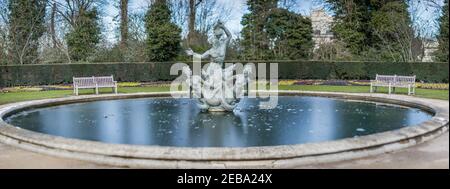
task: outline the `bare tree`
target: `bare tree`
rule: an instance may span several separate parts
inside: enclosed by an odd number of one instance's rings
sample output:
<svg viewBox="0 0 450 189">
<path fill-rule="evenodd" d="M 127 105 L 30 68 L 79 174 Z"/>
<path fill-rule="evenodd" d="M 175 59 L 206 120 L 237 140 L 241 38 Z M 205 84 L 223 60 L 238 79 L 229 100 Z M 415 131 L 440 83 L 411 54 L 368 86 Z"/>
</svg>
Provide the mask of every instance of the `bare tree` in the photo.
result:
<svg viewBox="0 0 450 189">
<path fill-rule="evenodd" d="M 197 33 L 206 34 L 220 18 L 225 24 L 229 19 L 231 15 L 231 8 L 223 5 L 214 0 L 170 0 L 169 2 L 172 12 L 172 18 L 173 22 L 183 29 L 183 36 L 187 36 L 187 38 L 190 38 L 190 35 L 194 35 Z"/>
<path fill-rule="evenodd" d="M 71 63 L 71 59 L 66 43 L 64 39 L 64 35 L 69 29 L 70 24 L 66 22 L 67 17 L 63 17 L 61 13 L 63 13 L 65 8 L 64 3 L 68 3 L 60 0 L 52 0 L 48 3 L 50 11 L 48 17 L 48 31 L 47 36 L 51 42 L 50 46 L 45 47 L 45 43 L 44 45 L 45 59 L 51 62 L 55 61 L 55 56 L 55 52 L 57 54 L 61 53 L 66 59 L 68 63 Z M 47 54 L 50 53 L 51 55 Z"/>
<path fill-rule="evenodd" d="M 434 26 L 438 25 L 437 20 L 430 20 L 428 15 L 440 9 L 437 1 L 433 0 L 408 0 L 408 3 L 412 26 L 414 33 L 411 50 L 416 62 L 417 61 L 421 61 L 425 54 L 425 43 L 431 39 L 434 35 L 433 28 L 437 28 Z"/>
<path fill-rule="evenodd" d="M 394 62 L 414 62 L 417 58 L 413 52 L 413 47 L 415 42 L 415 38 L 414 33 L 410 25 L 408 25 L 406 21 L 393 21 L 389 23 L 391 23 L 391 27 L 395 29 L 388 34 L 380 31 L 376 29 L 373 29 L 372 33 L 380 39 L 384 49 L 390 54 L 391 58 Z"/>
<path fill-rule="evenodd" d="M 66 33 L 77 26 L 77 20 L 82 12 L 90 9 L 94 7 L 99 7 L 104 5 L 108 2 L 104 0 L 49 0 L 49 4 L 51 5 L 50 17 L 49 32 L 52 40 L 53 46 L 64 54 L 70 64 L 71 60 L 70 55 L 67 44 L 64 37 Z"/>
<path fill-rule="evenodd" d="M 24 64 L 33 64 L 38 63 L 38 57 L 39 39 L 43 34 L 45 29 L 43 26 L 47 2 L 45 1 L 19 2 L 24 4 L 19 4 L 12 2 L 7 1 L 10 6 L 8 6 L 8 30 L 9 28 L 8 35 L 9 45 L 7 46 L 9 55 L 13 62 L 13 63 Z M 28 9 L 28 11 L 23 12 L 22 8 Z"/>
<path fill-rule="evenodd" d="M 444 0 L 407 0 L 410 2 L 414 2 L 414 1 L 418 3 L 422 3 L 429 7 L 438 9 L 442 9 L 443 1 Z"/>
<path fill-rule="evenodd" d="M 143 12 L 133 12 L 135 13 L 130 13 L 128 22 L 129 34 L 128 32 L 127 50 L 123 57 L 126 61 L 139 62 L 144 62 L 147 56 L 145 51 L 147 34 L 145 27 L 145 13 Z"/>
<path fill-rule="evenodd" d="M 7 14 L 8 14 L 7 4 L 7 0 L 0 0 L 0 66 L 1 64 L 5 64 L 8 62 L 8 58 L 6 57 L 7 53 L 8 39 L 7 41 L 8 31 L 8 18 Z"/>
<path fill-rule="evenodd" d="M 56 4 L 57 6 L 56 12 L 63 18 L 63 20 L 73 27 L 75 27 L 77 23 L 76 21 L 81 13 L 82 12 L 90 9 L 94 7 L 99 7 L 104 5 L 108 2 L 104 0 L 51 0 L 51 2 Z"/>
<path fill-rule="evenodd" d="M 183 29 L 182 35 L 185 36 L 188 31 L 189 30 L 185 28 L 188 28 L 188 19 L 187 15 L 189 14 L 189 8 L 188 3 L 189 5 L 189 0 L 171 0 L 167 2 L 170 4 L 170 8 L 172 13 L 172 21 L 181 28 Z"/>
<path fill-rule="evenodd" d="M 401 59 L 396 61 L 412 62 L 413 61 L 421 61 L 424 55 L 425 48 L 424 45 L 433 38 L 434 38 L 436 25 L 438 24 L 436 20 L 430 19 L 429 16 L 430 12 L 436 14 L 435 16 L 437 17 L 440 11 L 442 2 L 438 0 L 408 0 L 409 14 L 411 21 L 412 25 L 405 24 L 408 22 L 397 21 L 391 22 L 395 29 L 395 39 L 388 39 L 378 31 L 373 31 L 383 42 L 393 57 L 394 52 L 398 52 L 400 51 Z M 400 45 L 400 49 L 397 47 L 393 47 L 389 44 L 388 40 L 393 40 Z"/>
<path fill-rule="evenodd" d="M 218 3 L 218 1 L 201 1 L 197 6 L 196 28 L 199 32 L 205 34 L 212 29 L 218 20 L 220 20 L 224 23 L 226 23 L 230 18 L 231 13 L 231 9 L 229 7 L 225 7 L 221 4 Z"/>
<path fill-rule="evenodd" d="M 128 28 L 129 26 L 129 31 L 128 36 L 129 34 L 129 40 L 139 41 L 143 42 L 146 40 L 147 36 L 147 34 L 145 30 L 145 24 L 144 22 L 145 18 L 145 14 L 142 12 L 137 12 L 129 15 L 129 21 Z"/>
<path fill-rule="evenodd" d="M 47 27 L 46 31 L 39 41 L 40 45 L 39 52 L 39 56 L 42 63 L 57 63 L 66 61 L 70 62 L 70 57 L 66 48 L 64 38 L 64 31 L 67 31 L 65 22 L 63 22 L 61 17 L 57 14 L 58 5 L 54 2 L 49 2 L 47 5 L 47 14 L 45 20 Z"/>
<path fill-rule="evenodd" d="M 50 26 L 49 31 L 52 39 L 53 47 L 54 48 L 58 48 L 59 44 L 59 42 L 56 35 L 56 19 L 57 7 L 56 3 L 54 3 L 51 5 L 50 22 Z"/>
</svg>

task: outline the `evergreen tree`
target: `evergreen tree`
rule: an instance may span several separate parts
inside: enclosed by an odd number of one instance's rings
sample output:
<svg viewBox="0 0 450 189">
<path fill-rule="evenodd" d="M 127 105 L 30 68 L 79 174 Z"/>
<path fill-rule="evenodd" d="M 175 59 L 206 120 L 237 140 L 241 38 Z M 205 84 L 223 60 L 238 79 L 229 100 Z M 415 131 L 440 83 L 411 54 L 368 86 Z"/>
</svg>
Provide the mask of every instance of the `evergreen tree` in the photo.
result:
<svg viewBox="0 0 450 189">
<path fill-rule="evenodd" d="M 448 0 L 445 0 L 444 3 L 442 16 L 439 18 L 440 28 L 439 33 L 437 38 L 439 43 L 439 46 L 437 51 L 436 52 L 436 60 L 439 61 L 444 62 L 448 62 L 449 60 L 449 4 Z"/>
<path fill-rule="evenodd" d="M 88 10 L 80 9 L 78 13 L 77 18 L 72 26 L 72 30 L 64 37 L 66 37 L 69 53 L 71 57 L 74 61 L 86 61 L 88 57 L 94 53 L 97 45 L 100 40 L 100 28 L 98 22 L 98 13 L 96 8 L 92 8 L 92 10 Z"/>
<path fill-rule="evenodd" d="M 369 0 L 326 0 L 331 7 L 335 12 L 335 22 L 332 29 L 335 37 L 343 42 L 352 54 L 358 55 L 362 54 L 363 51 L 367 50 L 367 45 L 370 41 L 370 31 L 368 25 L 370 18 L 370 13 L 367 8 L 369 7 Z"/>
<path fill-rule="evenodd" d="M 277 7 L 278 0 L 261 0 L 257 1 L 249 0 L 247 2 L 248 8 L 250 12 L 244 15 L 241 22 L 244 27 L 241 33 L 243 38 L 241 44 L 243 49 L 243 53 L 244 59 L 270 59 L 270 48 L 269 50 L 270 43 L 268 35 L 266 31 L 266 23 L 267 23 L 272 10 Z"/>
<path fill-rule="evenodd" d="M 244 15 L 242 22 L 244 27 L 241 34 L 243 38 L 241 42 L 244 59 L 257 59 L 261 60 L 268 59 L 304 59 L 309 57 L 313 48 L 312 33 L 312 28 L 310 19 L 304 17 L 299 14 L 291 12 L 286 9 L 277 7 L 278 3 L 278 0 L 267 0 L 253 1 L 249 0 L 247 3 L 249 7 L 250 13 Z"/>
<path fill-rule="evenodd" d="M 9 11 L 10 9 L 9 20 L 9 27 L 10 25 L 9 36 L 10 46 L 9 53 L 11 57 L 14 64 L 32 64 L 37 62 L 38 56 L 39 39 L 45 31 L 45 8 L 47 1 L 45 0 L 10 0 L 8 6 Z"/>
<path fill-rule="evenodd" d="M 411 48 L 411 44 L 414 39 L 414 34 L 411 25 L 412 25 L 408 10 L 408 6 L 405 1 L 399 0 L 380 0 L 378 1 L 372 1 L 372 7 L 376 7 L 376 11 L 373 11 L 369 26 L 371 29 L 371 44 L 379 58 L 383 60 L 390 60 L 406 62 L 409 61 L 414 61 L 415 58 L 412 53 Z"/>
<path fill-rule="evenodd" d="M 411 25 L 407 4 L 405 0 L 326 0 L 334 11 L 336 20 L 333 27 L 333 31 L 337 39 L 343 42 L 350 51 L 355 57 L 359 57 L 365 60 L 369 59 L 373 60 L 394 61 L 413 61 L 414 57 L 411 45 L 415 39 Z"/>
<path fill-rule="evenodd" d="M 294 13 L 282 8 L 275 8 L 269 16 L 267 24 L 266 29 L 269 39 L 271 42 L 270 49 L 272 50 L 272 54 L 273 58 L 278 59 L 304 59 L 309 58 L 313 47 L 314 46 L 312 38 L 312 27 L 310 19 L 304 17 L 299 14 Z"/>
<path fill-rule="evenodd" d="M 174 60 L 178 55 L 181 48 L 180 44 L 181 40 L 181 35 L 180 37 L 181 30 L 178 26 L 171 22 L 171 12 L 167 4 L 167 0 L 155 0 L 151 7 L 148 11 L 146 17 L 146 30 L 148 35 L 147 38 L 147 56 L 149 61 L 167 61 Z"/>
</svg>

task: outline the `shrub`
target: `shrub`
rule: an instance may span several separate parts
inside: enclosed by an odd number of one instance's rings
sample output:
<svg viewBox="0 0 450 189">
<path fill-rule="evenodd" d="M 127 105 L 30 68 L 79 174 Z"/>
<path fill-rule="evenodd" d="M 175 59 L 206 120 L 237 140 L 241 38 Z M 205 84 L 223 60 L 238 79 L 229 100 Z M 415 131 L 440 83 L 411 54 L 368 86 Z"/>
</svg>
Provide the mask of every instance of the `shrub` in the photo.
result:
<svg viewBox="0 0 450 189">
<path fill-rule="evenodd" d="M 113 75 L 116 80 L 122 82 L 144 82 L 171 81 L 178 77 L 177 75 L 171 76 L 170 71 L 173 62 L 165 63 L 109 63 L 95 64 L 91 63 L 75 64 L 57 64 L 0 66 L 0 87 L 24 85 L 35 85 L 66 84 L 72 82 L 72 77 L 98 76 L 104 76 Z M 279 80 L 314 79 L 329 80 L 327 79 L 343 80 L 341 79 L 349 80 L 353 79 L 360 80 L 365 80 L 374 79 L 376 74 L 416 75 L 418 81 L 429 83 L 448 83 L 449 79 L 449 63 L 391 63 L 369 62 L 346 62 L 348 63 L 322 62 L 291 61 L 279 63 Z M 269 71 L 269 64 L 267 64 L 267 71 Z"/>
</svg>

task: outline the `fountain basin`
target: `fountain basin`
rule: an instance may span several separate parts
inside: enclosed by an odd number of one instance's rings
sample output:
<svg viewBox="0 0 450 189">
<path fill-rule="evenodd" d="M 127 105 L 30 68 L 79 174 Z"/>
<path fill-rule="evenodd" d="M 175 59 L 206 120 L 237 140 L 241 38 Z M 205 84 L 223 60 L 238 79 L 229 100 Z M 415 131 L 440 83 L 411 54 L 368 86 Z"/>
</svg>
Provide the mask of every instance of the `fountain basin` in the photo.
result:
<svg viewBox="0 0 450 189">
<path fill-rule="evenodd" d="M 306 98 L 329 97 L 342 100 L 359 100 L 392 104 L 416 108 L 431 113 L 430 118 L 413 125 L 379 133 L 366 135 L 362 134 L 358 137 L 344 137 L 333 140 L 308 141 L 304 143 L 290 143 L 283 140 L 279 143 L 256 145 L 244 145 L 229 144 L 214 146 L 206 146 L 198 145 L 183 147 L 148 145 L 111 144 L 99 142 L 67 138 L 39 133 L 13 126 L 3 121 L 0 122 L 0 141 L 27 149 L 48 154 L 74 158 L 119 166 L 162 168 L 244 168 L 250 167 L 257 168 L 288 168 L 306 164 L 327 162 L 354 158 L 377 154 L 399 149 L 414 145 L 430 139 L 446 131 L 448 127 L 448 101 L 443 101 L 393 95 L 375 94 L 316 93 L 285 91 L 280 91 L 280 95 L 287 96 L 309 96 Z M 167 97 L 169 93 L 148 93 L 144 94 L 92 96 L 69 97 L 69 98 L 24 102 L 1 106 L 0 111 L 1 118 L 6 118 L 21 112 L 25 109 L 73 103 L 118 99 L 158 97 Z M 361 130 L 353 128 L 357 132 L 365 132 Z"/>
</svg>

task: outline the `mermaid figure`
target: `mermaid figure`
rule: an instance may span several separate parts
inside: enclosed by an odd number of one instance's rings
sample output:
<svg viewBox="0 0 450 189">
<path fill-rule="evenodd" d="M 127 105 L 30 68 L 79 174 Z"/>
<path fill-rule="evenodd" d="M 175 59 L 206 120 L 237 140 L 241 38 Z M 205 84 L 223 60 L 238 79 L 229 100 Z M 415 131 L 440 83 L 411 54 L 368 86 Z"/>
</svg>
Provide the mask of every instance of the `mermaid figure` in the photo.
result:
<svg viewBox="0 0 450 189">
<path fill-rule="evenodd" d="M 231 32 L 225 27 L 223 23 L 219 21 L 214 28 L 214 36 L 212 40 L 212 48 L 201 54 L 196 53 L 189 49 L 185 51 L 189 56 L 193 56 L 202 59 L 210 58 L 210 63 L 206 66 L 206 70 L 202 70 L 201 76 L 196 75 L 187 78 L 192 85 L 191 87 L 194 92 L 194 98 L 198 98 L 198 105 L 200 109 L 204 111 L 217 112 L 232 111 L 240 100 L 238 97 L 242 94 L 243 88 L 246 83 L 247 79 L 246 75 L 251 71 L 248 67 L 244 68 L 245 74 L 233 75 L 235 64 L 224 69 L 223 70 L 226 51 L 232 37 Z M 187 75 L 193 73 L 189 70 L 186 70 Z M 201 96 L 195 96 L 199 94 Z"/>
</svg>

